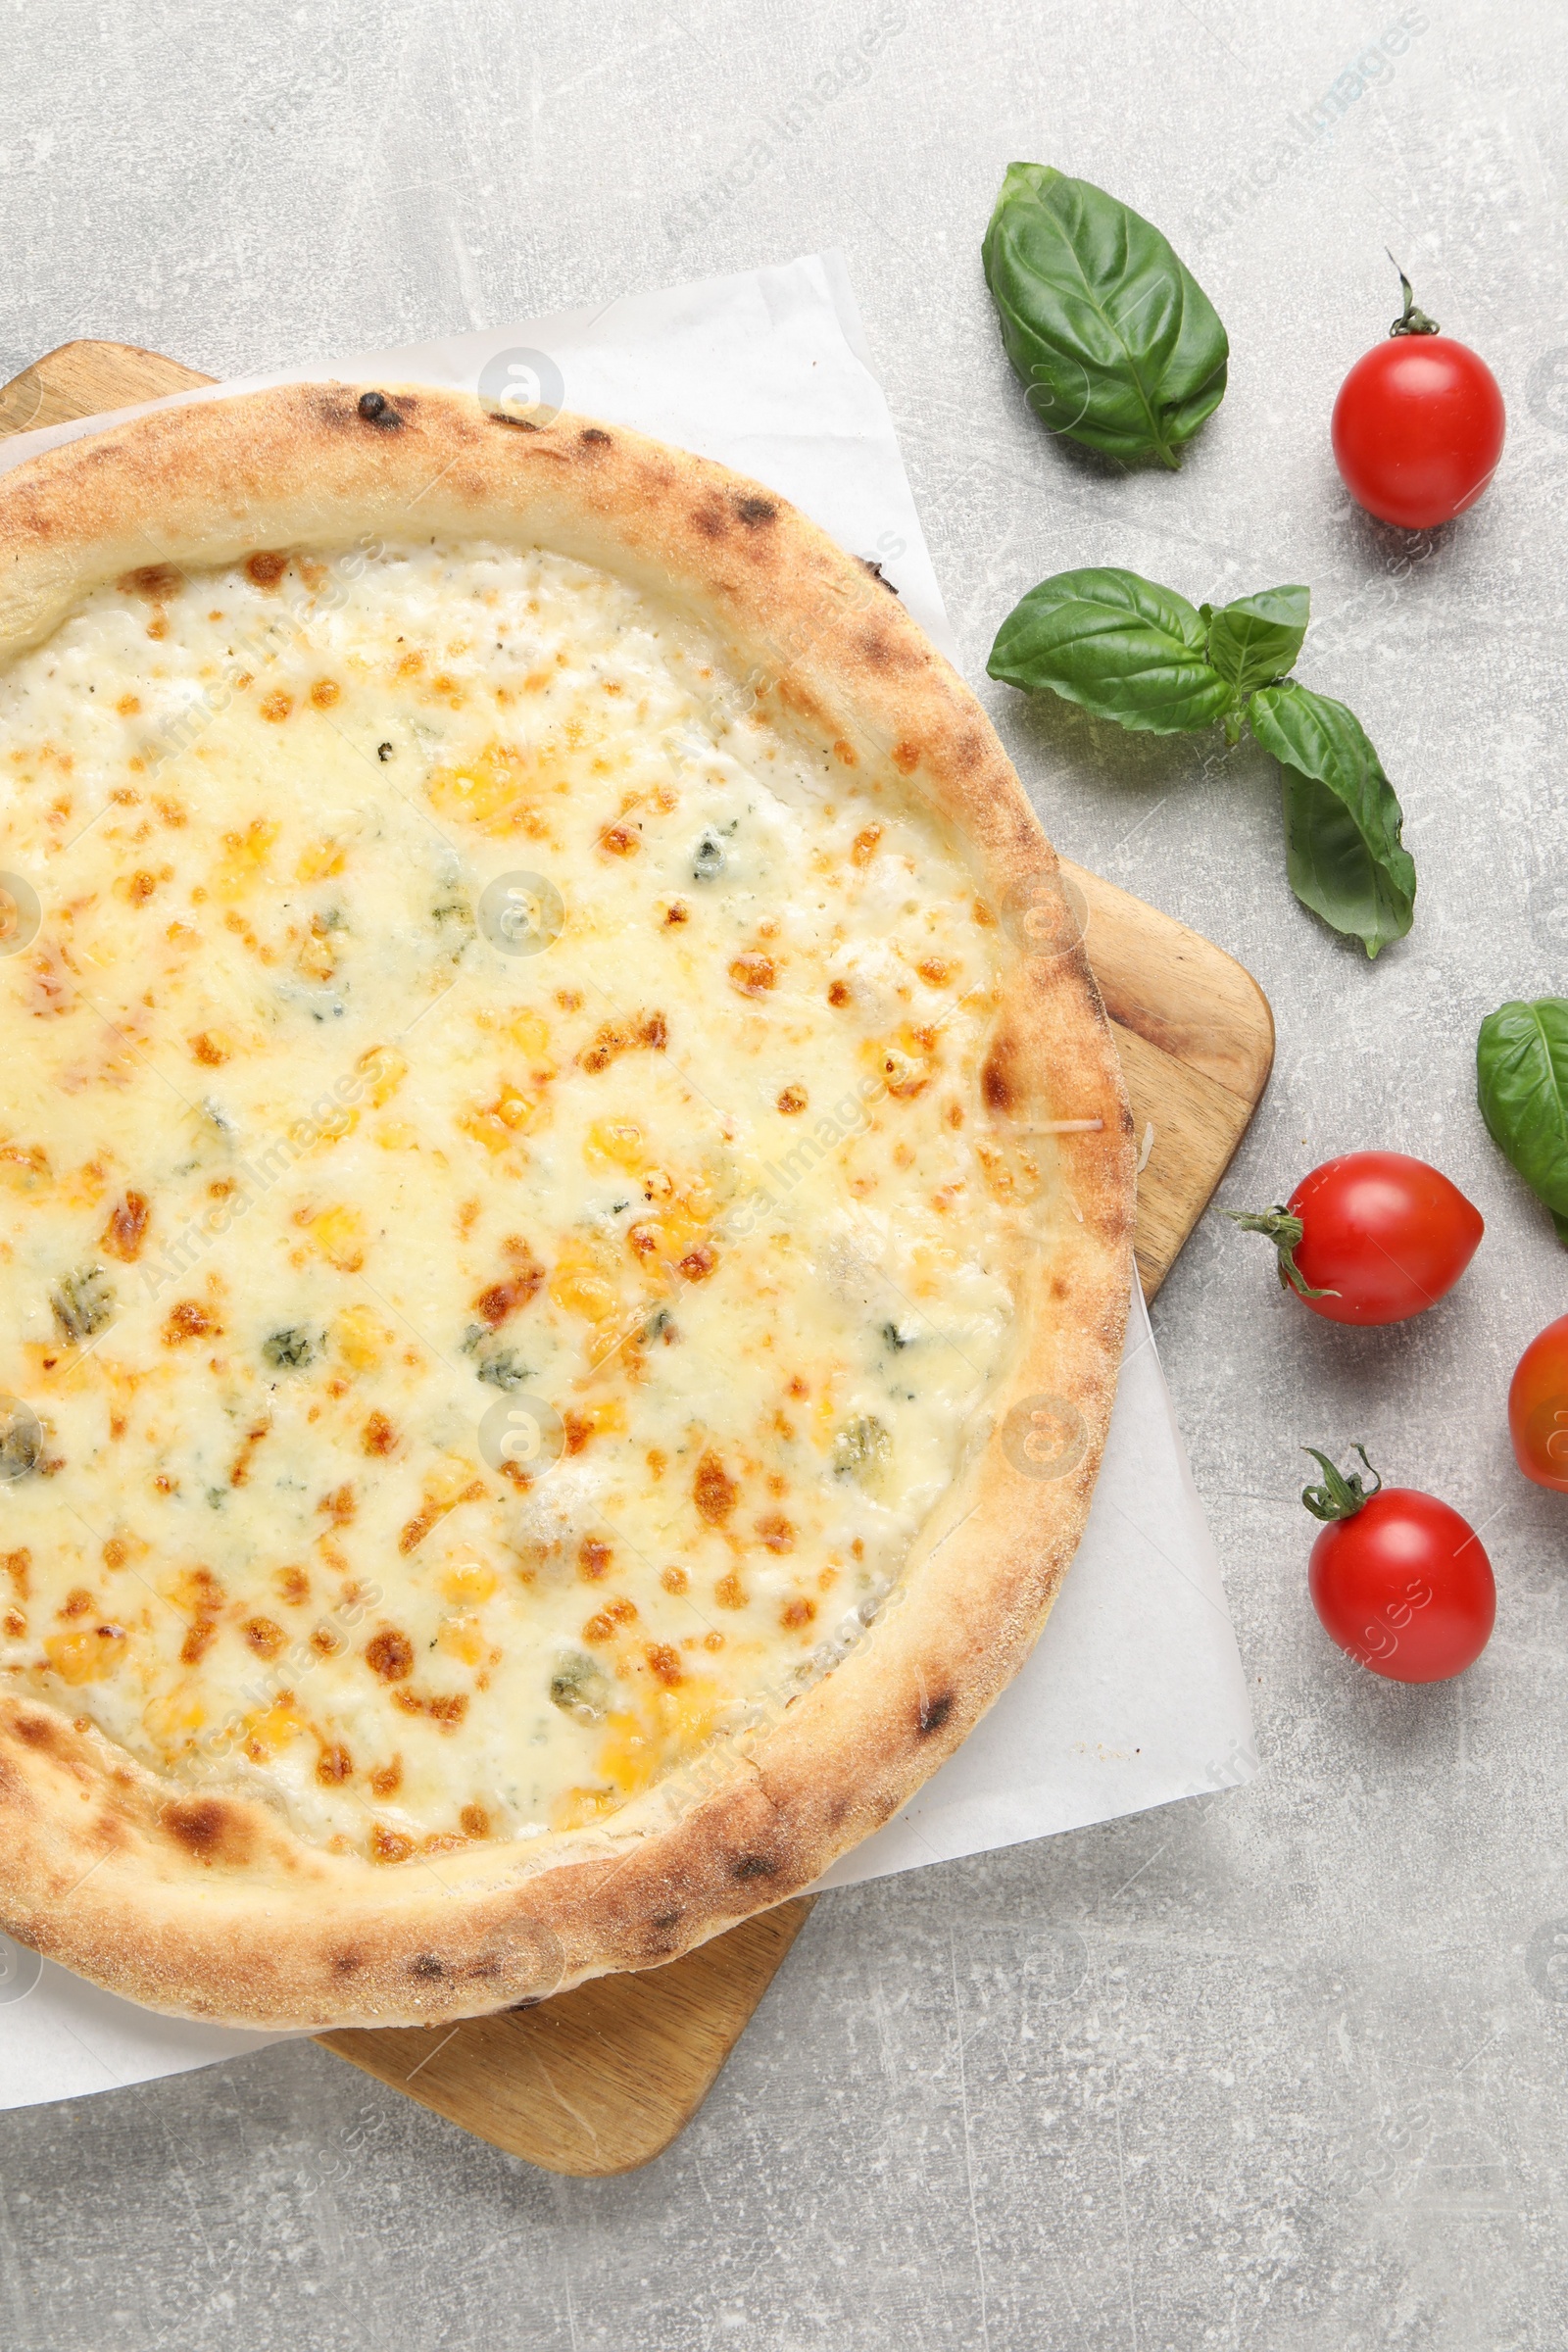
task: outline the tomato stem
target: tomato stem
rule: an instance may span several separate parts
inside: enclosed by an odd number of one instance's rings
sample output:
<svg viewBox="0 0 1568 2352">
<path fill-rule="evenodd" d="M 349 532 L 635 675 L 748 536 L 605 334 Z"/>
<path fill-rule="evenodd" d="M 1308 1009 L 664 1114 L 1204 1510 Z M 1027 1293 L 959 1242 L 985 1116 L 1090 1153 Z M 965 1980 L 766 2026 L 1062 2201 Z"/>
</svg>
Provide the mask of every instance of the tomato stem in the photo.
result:
<svg viewBox="0 0 1568 2352">
<path fill-rule="evenodd" d="M 1382 1489 L 1383 1481 L 1370 1463 L 1363 1446 L 1357 1442 L 1353 1448 L 1359 1455 L 1367 1473 L 1375 1482 L 1369 1490 L 1358 1473 L 1342 1474 L 1325 1454 L 1315 1447 L 1301 1446 L 1319 1465 L 1323 1473 L 1322 1484 L 1310 1484 L 1301 1491 L 1301 1502 L 1316 1519 L 1330 1523 L 1353 1517 Z"/>
<path fill-rule="evenodd" d="M 1278 1255 L 1278 1276 L 1281 1288 L 1293 1288 L 1303 1299 L 1342 1295 L 1336 1290 L 1315 1288 L 1307 1284 L 1296 1264 L 1294 1252 L 1302 1240 L 1303 1224 L 1280 1203 L 1263 1212 L 1242 1212 L 1228 1209 L 1220 1211 L 1244 1230 L 1262 1233 L 1274 1242 Z"/>
<path fill-rule="evenodd" d="M 1404 308 L 1399 318 L 1393 321 L 1389 331 L 1392 336 L 1422 335 L 1441 333 L 1440 324 L 1414 305 L 1413 294 L 1410 282 L 1390 251 L 1389 258 L 1397 271 L 1404 298 Z"/>
</svg>

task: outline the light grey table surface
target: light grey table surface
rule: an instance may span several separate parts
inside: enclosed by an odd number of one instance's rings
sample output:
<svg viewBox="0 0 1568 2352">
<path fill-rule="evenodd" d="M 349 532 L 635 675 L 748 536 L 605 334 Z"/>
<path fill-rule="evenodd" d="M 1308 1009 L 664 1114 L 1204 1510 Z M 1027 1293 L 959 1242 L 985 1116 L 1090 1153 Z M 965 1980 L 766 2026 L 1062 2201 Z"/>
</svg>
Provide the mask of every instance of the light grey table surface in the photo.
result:
<svg viewBox="0 0 1568 2352">
<path fill-rule="evenodd" d="M 127 338 L 225 374 L 345 347 L 389 344 L 843 244 L 966 661 L 1055 839 L 1066 852 L 1212 935 L 1259 976 L 1279 1019 L 1277 1074 L 1224 1197 L 1261 1202 L 1333 1151 L 1380 1143 L 1438 1160 L 1484 1209 L 1489 1238 L 1461 1291 L 1416 1325 L 1354 1335 L 1319 1323 L 1274 1290 L 1260 1245 L 1206 1220 L 1160 1296 L 1154 1321 L 1180 1418 L 1220 1545 L 1265 1760 L 1251 1788 L 824 1900 L 696 2125 L 640 2176 L 563 2182 L 494 2152 L 307 2043 L 148 2087 L 0 2118 L 0 2342 L 73 2352 L 193 2346 L 904 2352 L 1550 2347 L 1568 2328 L 1568 1958 L 1565 1811 L 1568 1505 L 1514 1473 L 1501 1409 L 1520 1347 L 1568 1301 L 1568 1259 L 1486 1138 L 1473 1105 L 1473 1035 L 1486 1009 L 1565 980 L 1563 506 L 1568 465 L 1563 12 L 1449 3 L 1388 11 L 1246 0 L 834 0 L 834 5 L 389 0 L 292 7 L 4 0 L 0 85 L 0 376 L 73 335 Z M 1304 579 L 1319 616 L 1302 674 L 1356 707 L 1396 780 L 1422 880 L 1417 929 L 1371 968 L 1288 896 L 1272 772 L 1258 754 L 1121 736 L 984 682 L 996 623 L 1042 573 L 1102 560 L 1209 598 Z M 1044 436 L 1002 360 L 977 247 L 1005 162 L 1051 160 L 1117 191 L 1163 225 L 1216 301 L 1233 338 L 1231 391 L 1179 473 L 1119 474 Z M 1360 1439 L 1393 1477 L 1443 1492 L 1484 1531 L 1500 1585 L 1496 1637 L 1469 1677 L 1422 1691 L 1374 1682 L 1328 1645 L 1307 1605 L 1299 1443 Z M 1396 307 L 1387 244 L 1415 277 L 1419 300 L 1492 362 L 1509 404 L 1509 445 L 1494 490 L 1459 526 L 1410 543 L 1348 507 L 1328 452 L 1334 390 Z M 843 70 L 868 26 L 884 35 L 862 73 Z"/>
</svg>

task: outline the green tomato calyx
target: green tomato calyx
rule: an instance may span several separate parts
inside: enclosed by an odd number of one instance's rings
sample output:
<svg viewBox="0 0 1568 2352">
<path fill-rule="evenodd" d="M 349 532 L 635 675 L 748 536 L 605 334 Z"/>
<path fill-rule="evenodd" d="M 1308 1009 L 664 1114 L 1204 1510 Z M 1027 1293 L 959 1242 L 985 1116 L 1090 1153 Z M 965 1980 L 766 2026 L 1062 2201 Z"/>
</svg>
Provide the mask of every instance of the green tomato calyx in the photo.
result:
<svg viewBox="0 0 1568 2352">
<path fill-rule="evenodd" d="M 1357 1442 L 1353 1447 L 1374 1484 L 1368 1490 L 1359 1472 L 1342 1473 L 1326 1455 L 1315 1447 L 1301 1446 L 1319 1465 L 1323 1473 L 1322 1484 L 1308 1484 L 1301 1492 L 1301 1502 L 1315 1518 L 1328 1524 L 1354 1517 L 1383 1488 L 1383 1480 L 1370 1463 L 1363 1446 Z"/>
<path fill-rule="evenodd" d="M 1440 324 L 1415 306 L 1411 284 L 1393 255 L 1388 256 L 1397 271 L 1404 299 L 1404 308 L 1400 316 L 1393 321 L 1389 330 L 1392 337 L 1437 334 L 1441 332 Z"/>
<path fill-rule="evenodd" d="M 1226 1209 L 1221 1212 L 1244 1230 L 1262 1233 L 1275 1244 L 1278 1260 L 1277 1272 L 1281 1288 L 1292 1288 L 1303 1299 L 1342 1295 L 1336 1290 L 1315 1288 L 1307 1283 L 1295 1262 L 1295 1251 L 1302 1240 L 1303 1228 L 1301 1221 L 1279 1203 L 1264 1212 L 1244 1212 Z"/>
</svg>

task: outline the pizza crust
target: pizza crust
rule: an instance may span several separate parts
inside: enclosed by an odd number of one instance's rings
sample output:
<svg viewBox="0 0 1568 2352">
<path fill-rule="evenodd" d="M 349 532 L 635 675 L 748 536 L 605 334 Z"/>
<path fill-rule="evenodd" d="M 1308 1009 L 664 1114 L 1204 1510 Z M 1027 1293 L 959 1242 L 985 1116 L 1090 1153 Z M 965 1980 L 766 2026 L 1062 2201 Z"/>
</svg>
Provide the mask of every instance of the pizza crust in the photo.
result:
<svg viewBox="0 0 1568 2352">
<path fill-rule="evenodd" d="M 984 1108 L 1000 1143 L 1058 1121 L 1056 1174 L 1032 1211 L 1036 1245 L 1019 1279 L 1013 1348 L 956 1480 L 864 1639 L 835 1669 L 768 1720 L 592 1827 L 455 1852 L 394 1870 L 317 1850 L 252 1797 L 163 1783 L 90 1726 L 30 1697 L 0 1697 L 0 1920 L 19 1939 L 116 1991 L 166 2012 L 263 2027 L 430 2024 L 539 1999 L 594 1975 L 659 1964 L 801 1889 L 902 1806 L 959 1743 L 1029 1655 L 1082 1533 L 1110 1413 L 1129 1294 L 1135 1177 L 1131 1119 L 1114 1045 L 1045 835 L 981 707 L 875 575 L 771 492 L 710 462 L 570 415 L 532 430 L 467 398 L 428 388 L 301 385 L 161 412 L 30 462 L 0 483 L 0 646 L 38 644 L 89 588 L 147 564 L 220 564 L 263 549 L 324 550 L 368 534 L 438 533 L 551 546 L 679 604 L 718 637 L 770 718 L 814 743 L 841 741 L 941 819 L 1013 949 L 983 1072 Z"/>
</svg>

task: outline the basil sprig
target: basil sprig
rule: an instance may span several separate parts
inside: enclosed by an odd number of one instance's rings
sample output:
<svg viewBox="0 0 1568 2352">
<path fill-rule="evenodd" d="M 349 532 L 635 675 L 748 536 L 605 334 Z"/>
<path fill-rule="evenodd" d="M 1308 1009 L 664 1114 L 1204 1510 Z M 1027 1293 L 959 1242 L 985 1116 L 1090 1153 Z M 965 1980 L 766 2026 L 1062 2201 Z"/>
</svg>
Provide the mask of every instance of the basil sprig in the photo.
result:
<svg viewBox="0 0 1568 2352">
<path fill-rule="evenodd" d="M 1560 998 L 1508 1002 L 1482 1022 L 1477 1044 L 1478 1102 L 1488 1130 L 1508 1160 L 1551 1212 L 1558 1239 L 1568 1248 L 1568 1002 Z"/>
<path fill-rule="evenodd" d="M 1309 591 L 1298 584 L 1264 591 L 1218 608 L 1193 606 L 1173 592 L 1124 570 L 1101 567 L 1054 575 L 1029 592 L 1001 625 L 988 664 L 990 675 L 1028 692 L 1048 690 L 1130 730 L 1181 735 L 1222 720 L 1228 741 L 1238 742 L 1244 722 L 1280 764 L 1289 878 L 1297 897 L 1332 928 L 1361 940 L 1369 958 L 1411 928 L 1416 888 L 1415 864 L 1401 843 L 1401 808 L 1369 739 L 1349 709 L 1288 678 L 1309 624 Z"/>
<path fill-rule="evenodd" d="M 1141 216 L 1092 184 L 1037 164 L 1009 164 L 981 250 L 986 279 L 998 309 L 1004 347 L 1035 413 L 1050 429 L 1126 463 L 1153 458 L 1175 469 L 1179 451 L 1218 405 L 1225 392 L 1229 350 L 1226 332 L 1212 305 L 1162 234 Z"/>
</svg>

